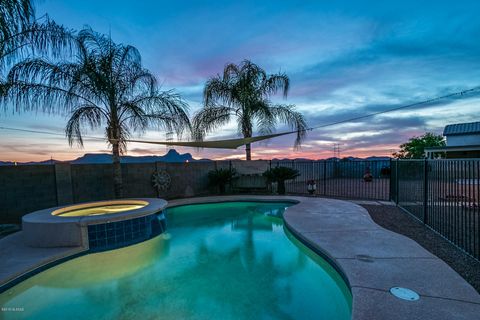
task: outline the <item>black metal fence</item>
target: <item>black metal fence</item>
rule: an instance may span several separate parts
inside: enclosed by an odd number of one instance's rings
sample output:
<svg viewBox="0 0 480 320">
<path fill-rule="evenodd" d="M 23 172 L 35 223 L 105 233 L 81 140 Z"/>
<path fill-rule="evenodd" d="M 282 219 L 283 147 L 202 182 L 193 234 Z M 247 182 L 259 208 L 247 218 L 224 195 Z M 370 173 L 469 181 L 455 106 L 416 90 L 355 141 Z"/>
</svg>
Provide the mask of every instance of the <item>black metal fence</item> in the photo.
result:
<svg viewBox="0 0 480 320">
<path fill-rule="evenodd" d="M 480 210 L 479 206 L 480 194 L 480 159 L 444 159 L 440 160 L 391 160 L 391 199 L 396 202 L 399 206 L 443 236 L 475 258 L 480 260 Z"/>
<path fill-rule="evenodd" d="M 345 161 L 319 160 L 321 161 L 271 161 L 270 166 L 273 167 L 278 166 L 289 167 L 298 170 L 300 174 L 297 178 L 286 182 L 286 189 L 287 193 L 296 194 L 304 194 L 309 193 L 309 184 L 311 191 L 314 183 L 314 190 L 310 192 L 316 195 L 343 198 L 358 199 L 389 200 L 390 192 L 390 161 L 386 160 L 358 161 L 359 160 Z M 371 180 L 364 175 L 371 175 Z"/>
</svg>

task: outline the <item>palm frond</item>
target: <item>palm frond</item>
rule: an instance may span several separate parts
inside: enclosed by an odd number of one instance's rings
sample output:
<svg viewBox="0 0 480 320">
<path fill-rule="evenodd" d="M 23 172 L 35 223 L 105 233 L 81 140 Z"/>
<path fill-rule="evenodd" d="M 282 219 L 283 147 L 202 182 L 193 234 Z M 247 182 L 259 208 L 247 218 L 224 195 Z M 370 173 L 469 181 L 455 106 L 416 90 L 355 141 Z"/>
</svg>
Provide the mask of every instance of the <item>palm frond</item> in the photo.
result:
<svg viewBox="0 0 480 320">
<path fill-rule="evenodd" d="M 204 108 L 199 111 L 194 117 L 192 123 L 192 138 L 197 141 L 200 141 L 204 139 L 205 135 L 213 131 L 223 125 L 227 124 L 234 113 L 235 109 L 225 106 L 213 106 L 215 107 Z"/>
<path fill-rule="evenodd" d="M 281 122 L 289 126 L 289 128 L 297 133 L 294 147 L 299 147 L 302 141 L 306 136 L 306 132 L 308 128 L 306 121 L 304 117 L 301 113 L 294 110 L 295 106 L 293 105 L 275 105 L 270 107 L 270 110 L 273 116 Z"/>
<path fill-rule="evenodd" d="M 20 58 L 33 55 L 48 56 L 56 58 L 71 56 L 78 50 L 78 44 L 75 38 L 74 31 L 50 20 L 48 16 L 32 22 L 25 26 L 16 33 L 10 35 L 2 41 L 0 41 L 0 69 Z"/>
<path fill-rule="evenodd" d="M 33 21 L 34 17 L 34 8 L 32 2 L 28 0 L 2 0 L 0 7 L 0 42 L 4 43 L 3 42 L 10 38 L 14 35 L 19 33 L 27 27 Z"/>
<path fill-rule="evenodd" d="M 107 120 L 104 113 L 101 109 L 96 106 L 90 105 L 79 105 L 72 113 L 69 119 L 65 130 L 68 141 L 71 146 L 76 142 L 79 146 L 83 147 L 82 128 L 83 125 L 88 125 L 92 130 L 101 126 L 102 122 Z"/>
<path fill-rule="evenodd" d="M 214 106 L 218 102 L 225 105 L 230 105 L 235 103 L 235 98 L 232 93 L 233 89 L 230 85 L 229 82 L 217 76 L 217 77 L 208 80 L 205 86 L 203 94 L 204 100 L 204 105 L 207 107 Z"/>
<path fill-rule="evenodd" d="M 287 98 L 288 93 L 290 84 L 289 78 L 286 74 L 280 73 L 281 74 L 270 75 L 266 81 L 264 83 L 262 90 L 269 95 L 273 95 L 277 93 L 278 91 L 282 91 L 283 97 Z"/>
</svg>

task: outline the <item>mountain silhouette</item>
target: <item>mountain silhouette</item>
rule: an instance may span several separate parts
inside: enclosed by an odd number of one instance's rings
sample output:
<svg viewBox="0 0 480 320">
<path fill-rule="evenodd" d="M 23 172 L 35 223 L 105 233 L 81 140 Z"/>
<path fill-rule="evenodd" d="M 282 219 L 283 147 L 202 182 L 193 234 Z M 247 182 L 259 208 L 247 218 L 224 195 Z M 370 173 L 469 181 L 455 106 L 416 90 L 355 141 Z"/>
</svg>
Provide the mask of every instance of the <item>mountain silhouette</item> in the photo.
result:
<svg viewBox="0 0 480 320">
<path fill-rule="evenodd" d="M 208 159 L 194 159 L 190 153 L 179 154 L 175 149 L 170 149 L 165 155 L 161 156 L 121 156 L 121 163 L 142 163 L 165 162 L 173 163 L 184 162 L 199 162 L 212 161 Z M 68 161 L 61 161 L 53 159 L 49 160 L 33 162 L 16 163 L 19 165 L 36 165 L 60 163 L 83 164 L 108 164 L 112 163 L 112 155 L 107 153 L 88 153 L 76 159 Z M 0 165 L 15 165 L 15 162 L 6 162 L 0 161 Z"/>
</svg>

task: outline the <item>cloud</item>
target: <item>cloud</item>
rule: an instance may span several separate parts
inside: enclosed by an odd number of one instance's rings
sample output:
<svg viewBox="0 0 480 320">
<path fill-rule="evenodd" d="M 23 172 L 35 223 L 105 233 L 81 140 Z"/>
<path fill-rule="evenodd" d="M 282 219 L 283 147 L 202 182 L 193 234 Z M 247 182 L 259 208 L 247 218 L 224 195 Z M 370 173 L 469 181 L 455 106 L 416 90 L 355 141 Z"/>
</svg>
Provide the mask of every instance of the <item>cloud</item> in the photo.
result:
<svg viewBox="0 0 480 320">
<path fill-rule="evenodd" d="M 143 1 L 142 6 L 123 0 L 112 6 L 92 0 L 78 2 L 38 2 L 38 13 L 48 12 L 56 21 L 77 28 L 88 23 L 101 32 L 110 32 L 116 41 L 136 45 L 142 53 L 144 65 L 158 75 L 163 90 L 174 88 L 190 103 L 192 114 L 201 107 L 203 86 L 207 79 L 222 71 L 225 63 L 251 59 L 271 73 L 284 71 L 291 77 L 291 89 L 287 101 L 275 96 L 274 102 L 294 104 L 306 117 L 310 126 L 318 126 L 377 112 L 480 85 L 480 42 L 475 41 L 480 33 L 480 22 L 477 18 L 480 1 L 437 1 L 430 3 L 407 0 L 401 2 L 355 1 L 304 1 L 300 2 L 256 1 L 216 1 L 208 3 L 197 1 L 160 3 L 156 1 Z M 323 157 L 332 155 L 331 144 L 342 142 L 345 155 L 386 154 L 412 136 L 428 131 L 440 133 L 445 124 L 478 120 L 479 94 L 471 94 L 365 119 L 311 131 L 302 149 L 292 150 L 294 136 L 281 137 L 253 145 L 254 157 Z M 3 158 L 24 155 L 34 157 L 51 152 L 66 157 L 85 152 L 105 150 L 105 143 L 88 141 L 84 149 L 70 148 L 63 137 L 35 136 L 38 146 L 30 145 L 31 134 L 1 133 L 0 152 Z M 65 122 L 63 117 L 23 114 L 19 115 L 1 115 L 0 123 L 63 133 Z M 178 148 L 183 152 L 190 152 L 198 157 L 225 158 L 242 156 L 242 151 Z M 211 140 L 237 137 L 236 124 L 232 123 L 207 136 Z M 160 150 L 131 144 L 131 154 L 157 154 Z M 144 139 L 163 140 L 165 134 L 147 130 Z M 286 130 L 286 126 L 278 126 L 277 133 Z M 103 135 L 102 131 L 88 134 Z"/>
</svg>

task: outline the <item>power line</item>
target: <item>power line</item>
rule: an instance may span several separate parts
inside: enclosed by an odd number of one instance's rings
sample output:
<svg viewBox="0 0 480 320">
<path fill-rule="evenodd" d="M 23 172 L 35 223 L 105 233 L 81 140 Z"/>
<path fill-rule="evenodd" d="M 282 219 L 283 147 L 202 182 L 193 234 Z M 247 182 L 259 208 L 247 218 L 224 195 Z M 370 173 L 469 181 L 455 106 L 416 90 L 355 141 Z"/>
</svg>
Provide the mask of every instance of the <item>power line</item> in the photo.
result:
<svg viewBox="0 0 480 320">
<path fill-rule="evenodd" d="M 461 96 L 465 94 L 480 90 L 480 86 L 461 91 L 452 93 L 445 95 L 414 103 L 381 111 L 361 116 L 346 119 L 326 124 L 317 126 L 311 127 L 305 130 L 311 131 L 315 129 L 327 127 L 349 122 L 351 122 L 378 115 L 396 111 L 434 102 L 445 99 L 450 98 L 457 96 Z"/>
<path fill-rule="evenodd" d="M 44 134 L 49 135 L 60 136 L 65 137 L 65 134 L 62 134 L 53 132 L 36 130 L 25 129 L 0 126 L 0 129 L 13 131 L 17 131 L 31 133 Z M 99 140 L 105 141 L 105 138 L 89 136 L 82 136 L 82 139 Z"/>
<path fill-rule="evenodd" d="M 382 114 L 388 113 L 396 111 L 426 104 L 453 97 L 460 96 L 480 90 L 480 86 L 479 86 L 465 90 L 456 92 L 441 96 L 436 97 L 419 102 L 388 109 L 381 111 L 361 116 L 346 119 L 317 126 L 311 127 L 304 130 L 306 131 L 311 131 L 317 129 L 323 128 L 345 123 L 352 122 Z M 36 130 L 25 129 L 0 126 L 0 129 L 7 130 L 24 132 L 42 134 L 52 135 L 65 137 L 65 135 L 53 132 Z M 102 137 L 86 136 L 82 136 L 82 139 L 97 140 L 103 141 L 106 139 Z M 293 131 L 291 132 L 285 132 L 288 133 L 297 133 L 297 131 Z"/>
</svg>

